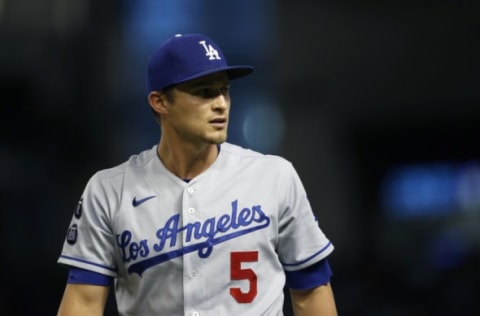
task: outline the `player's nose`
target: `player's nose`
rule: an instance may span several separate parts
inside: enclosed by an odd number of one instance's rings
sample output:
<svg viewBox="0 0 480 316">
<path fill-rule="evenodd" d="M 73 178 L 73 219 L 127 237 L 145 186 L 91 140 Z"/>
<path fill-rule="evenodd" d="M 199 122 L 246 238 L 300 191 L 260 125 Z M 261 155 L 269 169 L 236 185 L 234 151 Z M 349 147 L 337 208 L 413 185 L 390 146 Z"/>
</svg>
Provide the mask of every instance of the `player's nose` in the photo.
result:
<svg viewBox="0 0 480 316">
<path fill-rule="evenodd" d="M 223 110 L 228 109 L 228 108 L 230 104 L 230 100 L 229 96 L 221 93 L 213 100 L 212 105 L 213 110 Z"/>
</svg>

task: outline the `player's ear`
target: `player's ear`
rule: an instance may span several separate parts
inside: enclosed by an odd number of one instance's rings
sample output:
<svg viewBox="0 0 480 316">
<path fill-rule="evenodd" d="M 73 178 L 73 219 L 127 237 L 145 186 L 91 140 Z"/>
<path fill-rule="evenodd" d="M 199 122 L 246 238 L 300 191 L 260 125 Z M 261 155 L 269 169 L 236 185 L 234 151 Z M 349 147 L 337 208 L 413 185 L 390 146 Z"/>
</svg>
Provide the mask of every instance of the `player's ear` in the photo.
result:
<svg viewBox="0 0 480 316">
<path fill-rule="evenodd" d="M 168 101 L 166 97 L 165 93 L 164 93 L 160 91 L 153 91 L 149 93 L 148 97 L 148 101 L 153 111 L 159 114 L 164 114 L 168 113 L 166 105 Z"/>
</svg>

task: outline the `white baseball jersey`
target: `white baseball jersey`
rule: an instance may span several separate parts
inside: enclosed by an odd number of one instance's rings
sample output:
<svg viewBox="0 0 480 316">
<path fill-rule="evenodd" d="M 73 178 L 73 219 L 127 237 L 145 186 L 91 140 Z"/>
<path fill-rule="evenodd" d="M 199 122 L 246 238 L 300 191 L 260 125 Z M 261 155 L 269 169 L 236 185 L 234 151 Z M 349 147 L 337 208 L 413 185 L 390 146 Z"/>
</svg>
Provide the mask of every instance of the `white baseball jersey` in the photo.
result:
<svg viewBox="0 0 480 316">
<path fill-rule="evenodd" d="M 318 226 L 299 177 L 290 162 L 278 156 L 265 155 L 224 142 L 215 162 L 204 172 L 187 183 L 167 170 L 157 156 L 157 146 L 133 156 L 126 162 L 113 168 L 100 171 L 90 179 L 72 219 L 58 263 L 101 273 L 115 278 L 115 294 L 120 315 L 282 315 L 285 270 L 298 270 L 316 263 L 332 252 L 333 246 Z"/>
</svg>

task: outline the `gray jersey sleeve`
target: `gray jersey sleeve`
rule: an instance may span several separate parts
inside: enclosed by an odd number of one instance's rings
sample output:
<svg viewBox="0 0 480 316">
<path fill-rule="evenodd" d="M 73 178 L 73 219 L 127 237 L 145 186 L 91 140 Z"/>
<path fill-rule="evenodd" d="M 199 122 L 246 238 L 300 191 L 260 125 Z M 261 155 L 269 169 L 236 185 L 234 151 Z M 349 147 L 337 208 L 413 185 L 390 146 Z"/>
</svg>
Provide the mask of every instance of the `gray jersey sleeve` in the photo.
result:
<svg viewBox="0 0 480 316">
<path fill-rule="evenodd" d="M 112 192 L 107 192 L 108 188 L 103 184 L 98 173 L 91 177 L 75 210 L 72 218 L 58 263 L 88 270 L 115 277 L 117 271 L 114 254 L 115 238 L 112 232 L 111 210 L 114 206 L 114 198 L 112 198 Z"/>
<path fill-rule="evenodd" d="M 284 170 L 283 179 L 281 188 L 283 197 L 283 204 L 279 219 L 279 240 L 278 253 L 284 269 L 288 271 L 292 271 L 302 269 L 311 265 L 321 260 L 330 254 L 334 249 L 332 243 L 328 240 L 323 232 L 320 228 L 313 212 L 303 185 L 295 169 L 291 164 L 287 164 L 287 166 Z"/>
</svg>

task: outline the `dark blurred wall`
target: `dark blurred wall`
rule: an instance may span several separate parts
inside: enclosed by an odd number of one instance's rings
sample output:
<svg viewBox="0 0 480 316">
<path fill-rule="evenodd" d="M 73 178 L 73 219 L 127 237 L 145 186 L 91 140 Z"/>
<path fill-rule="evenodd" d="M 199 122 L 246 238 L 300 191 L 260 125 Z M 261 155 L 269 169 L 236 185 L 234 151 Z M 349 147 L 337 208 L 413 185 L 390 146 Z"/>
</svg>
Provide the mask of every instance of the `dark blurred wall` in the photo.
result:
<svg viewBox="0 0 480 316">
<path fill-rule="evenodd" d="M 198 26 L 190 20 L 188 30 L 206 32 L 226 44 L 236 62 L 245 57 L 257 67 L 255 80 L 237 84 L 240 90 L 248 88 L 253 96 L 269 94 L 284 114 L 285 132 L 280 147 L 275 150 L 293 162 L 303 180 L 321 226 L 337 247 L 330 260 L 334 271 L 333 283 L 340 315 L 464 315 L 467 308 L 478 310 L 480 247 L 470 252 L 462 263 L 452 268 L 435 270 L 424 262 L 424 238 L 436 221 L 393 224 L 384 217 L 378 204 L 378 192 L 383 173 L 396 163 L 436 160 L 480 160 L 480 151 L 475 139 L 480 133 L 479 57 L 480 53 L 479 22 L 480 4 L 472 1 L 272 1 L 250 7 L 269 13 L 269 29 L 256 36 L 246 36 L 255 31 L 242 16 L 261 18 L 248 12 L 248 5 L 240 1 L 231 6 L 211 0 L 192 8 L 184 8 L 190 18 L 200 11 Z M 130 47 L 122 35 L 132 4 L 120 1 L 0 0 L 0 109 L 1 129 L 0 228 L 2 287 L 0 291 L 0 315 L 54 315 L 64 288 L 67 271 L 56 264 L 68 223 L 84 185 L 93 172 L 121 162 L 141 146 L 156 141 L 156 127 L 151 119 L 136 75 L 124 71 Z M 229 9 L 234 7 L 236 19 L 229 19 Z M 112 304 L 106 314 L 114 315 Z M 140 66 L 127 71 L 144 71 Z M 181 15 L 182 6 L 174 8 Z"/>
<path fill-rule="evenodd" d="M 462 253 L 462 243 L 448 250 L 449 242 L 442 245 L 446 260 L 458 261 L 456 265 L 448 268 L 437 268 L 431 261 L 431 237 L 459 224 L 479 227 L 480 208 L 475 207 L 475 215 L 443 218 L 435 217 L 396 222 L 388 220 L 380 206 L 380 191 L 384 174 L 391 168 L 401 164 L 478 161 L 480 156 L 477 138 L 480 133 L 480 76 L 479 3 L 463 1 L 316 1 L 284 2 L 281 7 L 275 76 L 279 95 L 285 107 L 290 128 L 286 140 L 285 153 L 296 164 L 310 194 L 310 200 L 319 214 L 320 223 L 338 247 L 332 257 L 335 274 L 333 282 L 341 315 L 463 315 L 478 308 L 479 253 L 478 232 L 467 244 L 471 245 L 468 252 Z"/>
<path fill-rule="evenodd" d="M 114 128 L 115 113 L 111 113 L 104 92 L 109 83 L 105 71 L 107 63 L 106 52 L 116 37 L 115 30 L 118 14 L 114 1 L 91 2 L 87 1 L 0 1 L 0 103 L 1 137 L 0 158 L 2 165 L 0 188 L 1 205 L 0 218 L 0 242 L 2 246 L 0 265 L 3 285 L 0 290 L 0 315 L 55 315 L 66 278 L 66 270 L 58 266 L 56 262 L 74 206 L 89 176 L 110 158 L 102 149 L 108 150 L 110 128 Z"/>
</svg>

